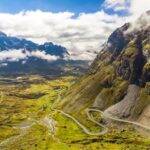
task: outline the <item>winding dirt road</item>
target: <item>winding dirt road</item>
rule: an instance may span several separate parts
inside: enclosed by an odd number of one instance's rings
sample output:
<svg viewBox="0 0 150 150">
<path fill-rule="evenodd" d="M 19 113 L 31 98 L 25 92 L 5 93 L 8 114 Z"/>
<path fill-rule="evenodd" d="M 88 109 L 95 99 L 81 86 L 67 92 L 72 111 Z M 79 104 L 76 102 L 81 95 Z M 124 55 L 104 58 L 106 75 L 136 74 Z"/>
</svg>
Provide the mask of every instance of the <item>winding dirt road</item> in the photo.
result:
<svg viewBox="0 0 150 150">
<path fill-rule="evenodd" d="M 87 114 L 88 114 L 92 111 L 101 113 L 101 115 L 105 118 L 107 118 L 111 120 L 125 123 L 131 124 L 136 126 L 147 130 L 150 131 L 150 127 L 143 125 L 139 123 L 127 120 L 117 118 L 113 116 L 112 115 L 102 111 L 98 109 L 92 108 L 88 108 L 87 110 Z"/>
<path fill-rule="evenodd" d="M 99 112 L 103 118 L 107 118 L 114 121 L 125 123 L 131 124 L 133 125 L 144 129 L 150 131 L 150 127 L 146 126 L 143 125 L 139 123 L 126 120 L 117 118 L 112 116 L 113 115 L 107 114 L 109 113 L 104 113 L 104 112 L 98 109 L 94 108 L 89 108 L 85 110 L 87 111 L 86 112 L 88 119 L 102 128 L 103 128 L 103 130 L 99 132 L 96 133 L 92 132 L 88 129 L 81 123 L 75 118 L 69 114 L 66 113 L 60 110 L 55 109 L 55 111 L 59 112 L 60 113 L 68 118 L 72 119 L 83 131 L 85 133 L 89 135 L 98 136 L 98 135 L 102 135 L 108 132 L 108 128 L 102 124 L 95 120 L 91 113 L 92 112 Z"/>
<path fill-rule="evenodd" d="M 126 120 L 117 118 L 113 116 L 112 115 L 102 111 L 96 108 L 89 108 L 85 110 L 86 112 L 87 118 L 91 121 L 96 124 L 104 130 L 97 132 L 93 132 L 91 131 L 81 123 L 74 117 L 69 114 L 62 111 L 63 110 L 54 109 L 52 108 L 53 110 L 58 112 L 70 119 L 74 121 L 83 131 L 85 134 L 93 136 L 98 136 L 106 134 L 108 132 L 108 128 L 94 119 L 93 114 L 92 116 L 91 112 L 99 112 L 103 118 L 107 118 L 113 121 L 115 121 L 125 123 L 131 124 L 135 126 L 139 127 L 148 131 L 150 131 L 150 127 L 143 125 L 139 123 Z M 29 125 L 25 126 L 24 125 L 21 129 L 21 134 L 16 136 L 11 137 L 5 140 L 0 143 L 0 147 L 2 147 L 7 144 L 13 142 L 14 142 L 20 138 L 25 135 L 28 130 L 29 129 L 36 123 L 46 126 L 50 131 L 52 133 L 54 133 L 55 129 L 55 123 L 47 117 L 42 121 L 33 120 L 35 121 Z"/>
<path fill-rule="evenodd" d="M 68 118 L 69 118 L 75 122 L 83 131 L 85 133 L 88 135 L 96 136 L 105 134 L 105 132 L 106 134 L 108 129 L 104 126 L 98 122 L 93 119 L 93 117 L 91 117 L 89 113 L 88 117 L 91 121 L 95 123 L 101 127 L 105 129 L 101 131 L 96 133 L 94 132 L 92 132 L 88 129 L 81 123 L 75 118 L 72 116 L 60 110 L 55 109 L 55 111 L 59 112 L 60 113 Z"/>
</svg>

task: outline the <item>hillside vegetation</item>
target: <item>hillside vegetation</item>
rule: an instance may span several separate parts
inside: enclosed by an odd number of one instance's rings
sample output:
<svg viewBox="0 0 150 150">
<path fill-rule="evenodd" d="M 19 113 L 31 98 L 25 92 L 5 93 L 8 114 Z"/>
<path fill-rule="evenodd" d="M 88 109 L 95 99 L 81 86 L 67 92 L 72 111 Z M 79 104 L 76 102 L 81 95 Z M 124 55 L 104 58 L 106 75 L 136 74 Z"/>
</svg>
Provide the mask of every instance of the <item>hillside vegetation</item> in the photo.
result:
<svg viewBox="0 0 150 150">
<path fill-rule="evenodd" d="M 149 22 L 142 22 L 140 21 L 146 19 L 145 15 L 149 17 L 150 13 L 149 10 L 136 21 L 139 27 L 135 28 L 132 27 L 132 24 L 128 23 L 117 29 L 112 33 L 105 44 L 95 60 L 94 61 L 91 66 L 88 73 L 78 80 L 72 87 L 66 95 L 62 102 L 59 106 L 62 110 L 71 114 L 76 114 L 82 113 L 83 110 L 89 107 L 95 107 L 117 117 L 137 121 L 142 120 L 140 124 L 150 124 L 149 116 L 144 115 L 146 109 L 150 104 L 150 41 L 149 37 L 150 33 L 150 29 Z"/>
<path fill-rule="evenodd" d="M 117 130 L 115 128 L 111 128 L 108 134 L 100 136 L 92 136 L 86 135 L 78 125 L 70 119 L 64 116 L 53 109 L 59 104 L 61 100 L 59 96 L 63 97 L 65 92 L 69 89 L 76 79 L 73 77 L 64 77 L 52 80 L 48 79 L 38 76 L 31 76 L 29 77 L 24 77 L 12 82 L 13 79 L 1 80 L 0 85 L 1 95 L 0 108 L 0 149 L 5 150 L 45 150 L 45 149 L 52 150 L 80 150 L 113 149 L 118 150 L 123 149 L 136 150 L 141 149 L 146 150 L 150 145 L 150 141 L 147 139 L 139 135 L 136 131 L 131 128 L 127 126 L 125 130 L 121 128 Z M 93 123 L 88 120 L 86 115 L 83 114 L 76 118 L 93 132 L 101 131 L 100 127 Z M 99 114 L 95 113 L 95 119 L 99 119 Z"/>
</svg>

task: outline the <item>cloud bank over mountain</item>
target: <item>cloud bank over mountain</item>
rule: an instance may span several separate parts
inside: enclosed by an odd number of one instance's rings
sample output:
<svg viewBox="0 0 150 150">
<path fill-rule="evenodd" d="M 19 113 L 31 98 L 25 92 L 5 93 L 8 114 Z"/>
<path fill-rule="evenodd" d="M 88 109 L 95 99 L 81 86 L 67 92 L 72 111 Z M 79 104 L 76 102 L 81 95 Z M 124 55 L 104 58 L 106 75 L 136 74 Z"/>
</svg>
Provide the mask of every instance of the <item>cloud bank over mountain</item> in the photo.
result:
<svg viewBox="0 0 150 150">
<path fill-rule="evenodd" d="M 14 61 L 25 60 L 29 57 L 34 57 L 39 58 L 45 60 L 49 62 L 54 61 L 60 58 L 58 57 L 53 55 L 47 54 L 45 53 L 47 52 L 37 50 L 35 51 L 26 51 L 21 49 L 17 50 L 19 49 L 15 50 L 17 49 L 12 49 L 10 50 L 1 51 L 0 54 L 0 62 L 7 61 L 13 62 Z"/>
<path fill-rule="evenodd" d="M 72 59 L 93 60 L 96 55 L 96 52 L 100 50 L 101 46 L 113 30 L 120 26 L 126 22 L 133 21 L 142 13 L 149 9 L 150 4 L 150 0 L 141 0 L 143 1 L 135 0 L 105 0 L 104 4 L 102 9 L 97 12 L 93 13 L 81 13 L 77 17 L 75 13 L 69 12 L 61 12 L 57 13 L 49 12 L 44 12 L 40 10 L 34 11 L 28 11 L 22 12 L 15 14 L 4 13 L 0 13 L 0 30 L 12 36 L 17 36 L 22 38 L 26 38 L 33 41 L 37 42 L 42 43 L 46 41 L 50 41 L 64 46 L 68 49 Z M 127 15 L 120 15 L 119 12 L 123 10 L 127 12 Z M 111 9 L 115 12 L 112 14 L 107 13 L 106 11 Z M 44 55 L 42 53 L 42 58 Z"/>
</svg>

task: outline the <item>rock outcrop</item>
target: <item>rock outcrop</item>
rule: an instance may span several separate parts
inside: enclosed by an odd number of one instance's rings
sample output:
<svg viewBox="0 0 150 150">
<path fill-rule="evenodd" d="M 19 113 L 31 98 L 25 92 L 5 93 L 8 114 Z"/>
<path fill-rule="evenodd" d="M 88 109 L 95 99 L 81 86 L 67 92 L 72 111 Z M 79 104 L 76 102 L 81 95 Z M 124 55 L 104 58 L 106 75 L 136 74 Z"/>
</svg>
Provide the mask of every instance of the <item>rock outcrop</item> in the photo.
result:
<svg viewBox="0 0 150 150">
<path fill-rule="evenodd" d="M 132 84 L 128 86 L 128 88 L 126 96 L 121 101 L 105 110 L 104 113 L 107 113 L 120 118 L 125 118 L 129 117 L 131 113 L 133 108 L 134 108 L 135 104 L 138 99 L 140 88 L 139 86 Z"/>
<path fill-rule="evenodd" d="M 133 29 L 133 25 L 128 23 L 119 28 L 111 34 L 104 46 L 92 64 L 87 74 L 81 78 L 80 78 L 78 82 L 72 86 L 70 91 L 69 91 L 60 105 L 63 110 L 70 113 L 77 113 L 88 107 L 94 106 L 101 110 L 106 111 L 112 114 L 121 118 L 128 118 L 136 120 L 141 116 L 147 107 L 150 103 L 150 25 L 150 21 L 146 21 L 143 17 L 146 15 L 143 15 L 137 20 L 138 24 L 142 21 L 142 25 L 139 25 Z M 150 14 L 146 13 L 149 17 Z"/>
</svg>

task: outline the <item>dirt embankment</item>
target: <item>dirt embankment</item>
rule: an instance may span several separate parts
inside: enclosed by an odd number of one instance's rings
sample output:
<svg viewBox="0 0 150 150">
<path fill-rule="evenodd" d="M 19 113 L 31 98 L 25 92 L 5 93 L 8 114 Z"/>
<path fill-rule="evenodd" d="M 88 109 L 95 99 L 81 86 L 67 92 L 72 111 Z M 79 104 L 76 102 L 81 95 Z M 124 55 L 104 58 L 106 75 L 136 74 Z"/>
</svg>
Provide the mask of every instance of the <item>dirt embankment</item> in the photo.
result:
<svg viewBox="0 0 150 150">
<path fill-rule="evenodd" d="M 116 104 L 106 109 L 105 112 L 110 114 L 114 116 L 116 116 L 120 118 L 126 118 L 130 117 L 130 116 L 132 109 L 133 109 L 138 97 L 140 89 L 139 86 L 135 85 L 129 85 L 127 92 L 127 94 L 124 98 L 123 100 Z"/>
</svg>

